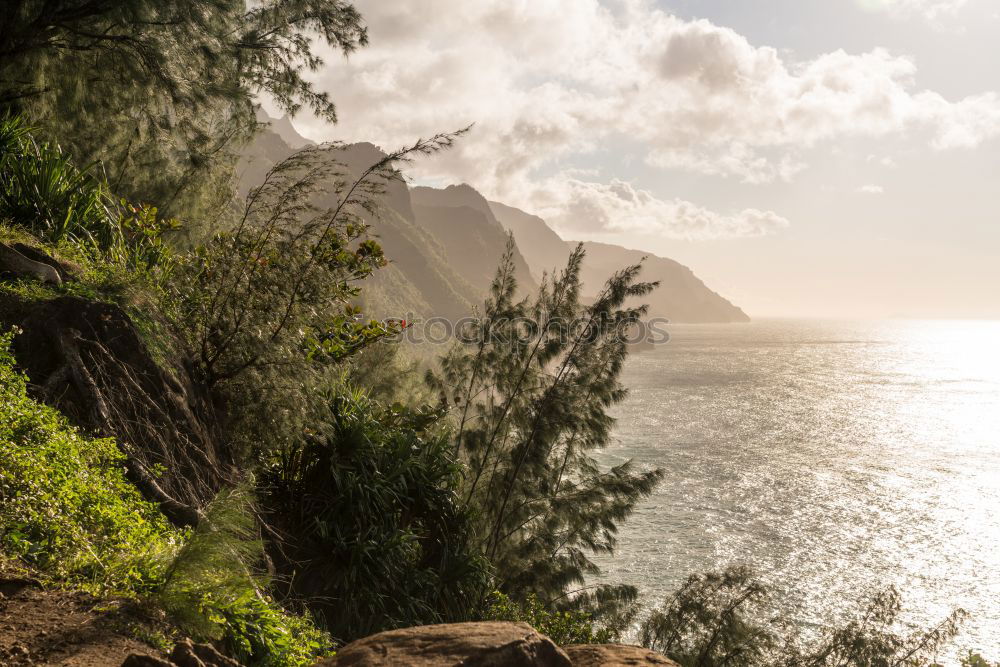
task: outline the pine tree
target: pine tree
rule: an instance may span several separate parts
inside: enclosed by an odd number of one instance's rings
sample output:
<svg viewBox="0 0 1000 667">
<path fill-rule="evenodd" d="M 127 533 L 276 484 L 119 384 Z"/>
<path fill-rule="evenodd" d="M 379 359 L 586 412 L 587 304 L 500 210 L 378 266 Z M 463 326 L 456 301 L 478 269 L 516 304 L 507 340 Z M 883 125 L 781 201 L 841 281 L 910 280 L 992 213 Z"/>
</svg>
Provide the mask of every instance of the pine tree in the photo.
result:
<svg viewBox="0 0 1000 667">
<path fill-rule="evenodd" d="M 580 268 L 584 253 L 581 246 L 573 252 L 564 271 L 544 281 L 535 301 L 515 301 L 513 244 L 510 240 L 481 317 L 462 333 L 467 344 L 445 356 L 440 373 L 427 377 L 456 420 L 455 452 L 467 467 L 463 495 L 478 510 L 480 547 L 496 568 L 500 590 L 522 601 L 533 595 L 551 605 L 599 608 L 606 622 L 636 595 L 631 587 L 599 587 L 584 594 L 571 590 L 599 571 L 590 555 L 614 552 L 618 526 L 663 477 L 660 470 L 640 471 L 630 462 L 603 471 L 591 454 L 608 443 L 614 421 L 607 410 L 627 395 L 618 378 L 629 349 L 624 333 L 639 320 L 646 308 L 624 308 L 626 299 L 647 295 L 657 284 L 637 281 L 640 265 L 625 268 L 614 275 L 591 306 L 580 305 Z"/>
<path fill-rule="evenodd" d="M 255 95 L 263 92 L 291 114 L 304 105 L 330 122 L 336 119 L 335 107 L 327 95 L 316 90 L 303 76 L 323 64 L 310 41 L 316 36 L 347 54 L 367 42 L 365 27 L 354 6 L 340 0 L 268 0 L 247 4 L 242 0 L 10 0 L 0 15 L 0 108 L 21 112 L 83 164 L 102 160 L 108 181 L 117 191 L 136 200 L 155 203 L 167 213 L 190 209 L 201 197 L 220 191 L 228 197 L 228 181 L 234 161 L 233 148 L 256 131 Z"/>
</svg>

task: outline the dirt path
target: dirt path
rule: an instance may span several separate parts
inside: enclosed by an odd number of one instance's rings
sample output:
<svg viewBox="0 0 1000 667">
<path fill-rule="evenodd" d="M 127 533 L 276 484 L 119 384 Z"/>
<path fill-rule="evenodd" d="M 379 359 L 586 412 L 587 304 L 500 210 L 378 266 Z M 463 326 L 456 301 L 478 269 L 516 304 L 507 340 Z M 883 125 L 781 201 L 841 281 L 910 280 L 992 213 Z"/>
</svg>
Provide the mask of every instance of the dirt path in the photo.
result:
<svg viewBox="0 0 1000 667">
<path fill-rule="evenodd" d="M 115 604 L 83 593 L 44 589 L 31 579 L 0 578 L 0 667 L 35 665 L 68 665 L 90 667 L 119 667 L 127 656 L 132 653 L 161 656 L 154 649 L 130 636 L 128 629 L 132 619 Z"/>
</svg>

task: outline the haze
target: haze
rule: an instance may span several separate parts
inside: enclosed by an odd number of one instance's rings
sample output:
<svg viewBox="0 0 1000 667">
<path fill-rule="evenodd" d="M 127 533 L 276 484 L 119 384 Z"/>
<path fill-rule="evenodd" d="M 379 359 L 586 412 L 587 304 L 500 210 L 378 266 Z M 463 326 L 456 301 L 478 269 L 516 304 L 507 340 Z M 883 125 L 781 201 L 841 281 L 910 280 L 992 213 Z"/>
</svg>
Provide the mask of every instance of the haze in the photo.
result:
<svg viewBox="0 0 1000 667">
<path fill-rule="evenodd" d="M 390 148 L 436 132 L 476 124 L 455 151 L 414 165 L 410 173 L 419 184 L 471 183 L 485 195 L 544 217 L 566 239 L 607 241 L 668 256 L 690 266 L 706 283 L 754 316 L 1000 318 L 1000 232 L 996 180 L 1000 165 L 1000 76 L 996 68 L 1000 16 L 990 0 L 625 0 L 423 1 L 400 3 L 366 0 L 356 4 L 368 22 L 371 44 L 346 60 L 330 52 L 315 81 L 338 102 L 339 124 L 326 125 L 305 112 L 294 119 L 297 130 L 313 140 L 371 141 Z"/>
</svg>

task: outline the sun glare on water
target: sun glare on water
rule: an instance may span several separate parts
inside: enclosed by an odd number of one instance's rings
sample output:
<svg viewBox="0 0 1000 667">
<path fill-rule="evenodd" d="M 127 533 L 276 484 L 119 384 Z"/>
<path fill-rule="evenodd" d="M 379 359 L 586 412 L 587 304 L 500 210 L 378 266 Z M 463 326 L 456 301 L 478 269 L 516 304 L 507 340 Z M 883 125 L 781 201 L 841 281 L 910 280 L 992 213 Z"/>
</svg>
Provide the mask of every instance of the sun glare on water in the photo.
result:
<svg viewBox="0 0 1000 667">
<path fill-rule="evenodd" d="M 764 321 L 741 327 L 694 325 L 675 327 L 671 343 L 633 357 L 624 380 L 633 391 L 618 411 L 617 441 L 605 454 L 608 464 L 627 458 L 667 469 L 667 480 L 624 528 L 618 555 L 605 561 L 607 580 L 637 584 L 652 602 L 658 602 L 688 574 L 738 563 L 750 564 L 784 594 L 783 603 L 802 627 L 816 629 L 847 617 L 865 592 L 894 585 L 904 594 L 904 620 L 915 629 L 934 626 L 958 606 L 970 613 L 954 651 L 975 648 L 993 659 L 1000 659 L 1000 426 L 1000 321 L 898 321 L 867 323 Z"/>
</svg>

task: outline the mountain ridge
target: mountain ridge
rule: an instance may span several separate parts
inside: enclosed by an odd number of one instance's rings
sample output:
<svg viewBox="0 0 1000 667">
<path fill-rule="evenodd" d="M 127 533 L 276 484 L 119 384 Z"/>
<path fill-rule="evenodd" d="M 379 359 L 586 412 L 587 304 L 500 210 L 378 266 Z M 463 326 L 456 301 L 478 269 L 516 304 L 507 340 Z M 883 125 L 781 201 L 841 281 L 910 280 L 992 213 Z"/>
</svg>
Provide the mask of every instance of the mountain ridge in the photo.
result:
<svg viewBox="0 0 1000 667">
<path fill-rule="evenodd" d="M 545 276 L 563 268 L 575 242 L 565 241 L 540 217 L 497 201 L 489 201 L 472 186 L 464 183 L 438 188 L 423 186 L 410 187 L 400 180 L 387 184 L 383 210 L 372 222 L 372 233 L 379 238 L 390 264 L 377 272 L 367 281 L 362 305 L 375 317 L 463 317 L 484 301 L 510 233 L 515 237 L 514 272 L 522 294 L 532 293 Z M 647 299 L 652 317 L 664 317 L 674 322 L 745 322 L 750 320 L 742 310 L 706 286 L 689 268 L 671 259 L 611 244 L 587 242 L 582 274 L 585 296 L 593 296 L 615 271 L 648 256 L 641 278 L 662 283 Z M 261 181 L 271 167 L 311 142 L 297 133 L 288 119 L 260 118 L 269 124 L 244 151 L 240 166 L 242 193 Z M 356 175 L 386 154 L 372 143 L 362 142 L 346 146 L 341 159 L 349 172 Z"/>
</svg>

